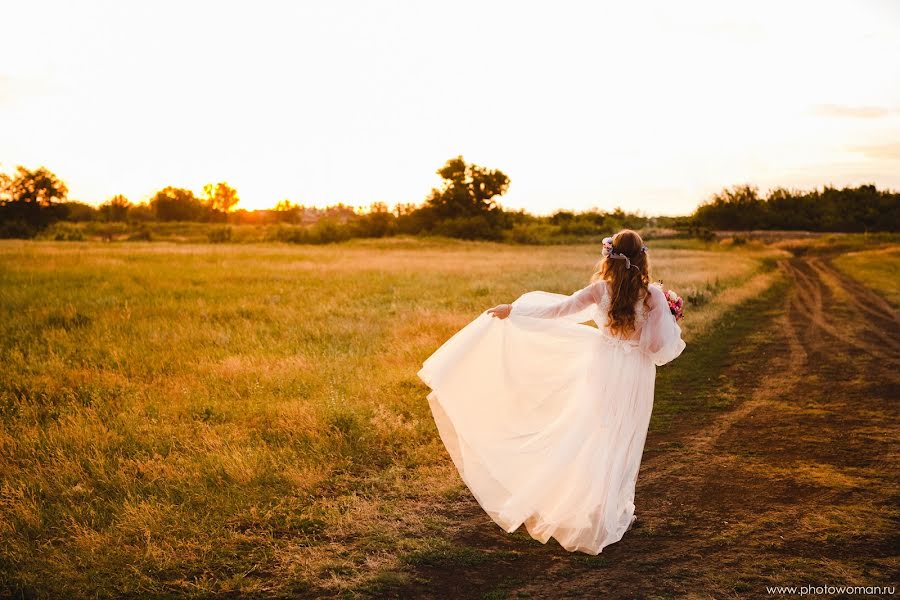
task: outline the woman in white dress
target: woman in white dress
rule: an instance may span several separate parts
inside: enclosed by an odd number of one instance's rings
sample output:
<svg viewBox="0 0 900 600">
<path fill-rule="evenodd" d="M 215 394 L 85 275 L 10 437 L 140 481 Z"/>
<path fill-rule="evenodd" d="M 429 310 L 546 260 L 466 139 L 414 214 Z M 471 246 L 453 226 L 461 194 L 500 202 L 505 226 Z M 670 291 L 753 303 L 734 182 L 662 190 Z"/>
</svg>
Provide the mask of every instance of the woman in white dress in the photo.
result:
<svg viewBox="0 0 900 600">
<path fill-rule="evenodd" d="M 504 531 L 513 532 L 523 523 L 532 537 L 545 543 L 553 536 L 566 550 L 597 554 L 606 546 L 621 539 L 634 520 L 634 491 L 652 409 L 656 367 L 677 358 L 685 347 L 680 330 L 661 288 L 650 284 L 648 252 L 637 232 L 624 230 L 604 242 L 603 256 L 589 285 L 569 296 L 535 291 L 486 311 L 444 343 L 424 364 L 418 375 L 433 390 L 427 397 L 440 435 L 459 473 L 483 509 Z M 581 324 L 594 319 L 598 328 Z"/>
</svg>

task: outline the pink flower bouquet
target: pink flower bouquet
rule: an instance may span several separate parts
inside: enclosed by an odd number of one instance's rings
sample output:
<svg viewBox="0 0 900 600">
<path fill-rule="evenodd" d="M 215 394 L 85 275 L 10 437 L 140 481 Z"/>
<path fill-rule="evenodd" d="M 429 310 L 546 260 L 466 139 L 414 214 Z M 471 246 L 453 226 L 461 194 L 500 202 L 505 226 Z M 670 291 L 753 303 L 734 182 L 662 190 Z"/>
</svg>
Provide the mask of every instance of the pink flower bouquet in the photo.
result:
<svg viewBox="0 0 900 600">
<path fill-rule="evenodd" d="M 684 315 L 684 302 L 682 297 L 672 290 L 668 290 L 663 287 L 663 291 L 667 300 L 670 310 L 676 321 L 683 319 Z"/>
</svg>

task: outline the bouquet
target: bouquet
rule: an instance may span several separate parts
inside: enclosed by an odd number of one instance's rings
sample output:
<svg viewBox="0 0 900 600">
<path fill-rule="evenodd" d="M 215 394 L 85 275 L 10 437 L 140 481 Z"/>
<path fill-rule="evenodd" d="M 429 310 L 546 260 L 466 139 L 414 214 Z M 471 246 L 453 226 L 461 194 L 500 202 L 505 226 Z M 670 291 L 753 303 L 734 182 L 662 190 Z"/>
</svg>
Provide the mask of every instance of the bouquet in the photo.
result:
<svg viewBox="0 0 900 600">
<path fill-rule="evenodd" d="M 684 316 L 684 300 L 674 290 L 664 288 L 660 280 L 659 286 L 662 290 L 666 298 L 670 311 L 675 318 L 676 321 L 680 321 Z"/>
</svg>

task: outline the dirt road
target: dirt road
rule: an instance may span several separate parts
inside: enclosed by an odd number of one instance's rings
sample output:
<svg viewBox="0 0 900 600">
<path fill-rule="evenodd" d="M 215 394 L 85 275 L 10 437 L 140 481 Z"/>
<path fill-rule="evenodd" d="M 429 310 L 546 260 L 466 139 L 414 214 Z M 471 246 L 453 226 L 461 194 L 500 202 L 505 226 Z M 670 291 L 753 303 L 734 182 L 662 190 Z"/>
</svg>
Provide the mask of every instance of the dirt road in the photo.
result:
<svg viewBox="0 0 900 600">
<path fill-rule="evenodd" d="M 723 378 L 713 382 L 730 401 L 726 410 L 687 416 L 663 434 L 650 433 L 638 481 L 636 499 L 638 521 L 635 528 L 597 557 L 568 553 L 551 540 L 545 547 L 522 532 L 506 536 L 467 495 L 447 505 L 446 513 L 459 524 L 452 543 L 469 551 L 412 565 L 414 585 L 383 591 L 398 597 L 469 598 L 579 598 L 745 598 L 768 597 L 766 586 L 898 585 L 898 507 L 900 503 L 897 463 L 899 433 L 897 404 L 900 387 L 900 317 L 881 297 L 832 268 L 827 258 L 798 256 L 779 264 L 789 280 L 770 325 L 755 333 L 743 352 L 737 347 Z"/>
</svg>

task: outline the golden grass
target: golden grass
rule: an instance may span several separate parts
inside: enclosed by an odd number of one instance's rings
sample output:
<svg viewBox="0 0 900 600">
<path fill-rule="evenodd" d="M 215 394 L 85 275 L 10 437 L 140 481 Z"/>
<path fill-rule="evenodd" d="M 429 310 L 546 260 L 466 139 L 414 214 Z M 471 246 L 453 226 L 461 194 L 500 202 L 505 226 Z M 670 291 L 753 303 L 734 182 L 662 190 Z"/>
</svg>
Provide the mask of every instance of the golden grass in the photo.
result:
<svg viewBox="0 0 900 600">
<path fill-rule="evenodd" d="M 533 289 L 570 293 L 586 284 L 598 256 L 593 246 L 528 247 L 401 238 L 381 241 L 361 240 L 335 246 L 118 244 L 3 241 L 0 246 L 0 421 L 0 577 L 17 589 L 50 595 L 294 593 L 313 586 L 346 589 L 396 569 L 398 551 L 419 551 L 445 526 L 428 515 L 461 484 L 436 434 L 417 370 L 429 353 L 483 310 Z M 738 249 L 652 249 L 656 277 L 683 294 L 697 292 L 706 304 L 688 310 L 684 334 L 689 341 L 732 305 L 765 289 L 773 275 L 759 269 L 779 253 L 750 245 Z"/>
<path fill-rule="evenodd" d="M 836 489 L 862 489 L 871 483 L 865 470 L 846 467 L 840 469 L 831 464 L 823 463 L 811 463 L 807 462 L 782 466 L 754 460 L 743 456 L 738 463 L 741 469 L 760 476 L 772 478 L 789 478 L 803 484 Z"/>
<path fill-rule="evenodd" d="M 896 308 L 900 308 L 900 246 L 893 244 L 881 249 L 853 252 L 841 255 L 834 260 L 833 264 L 847 274 L 873 289 L 878 291 Z"/>
</svg>

